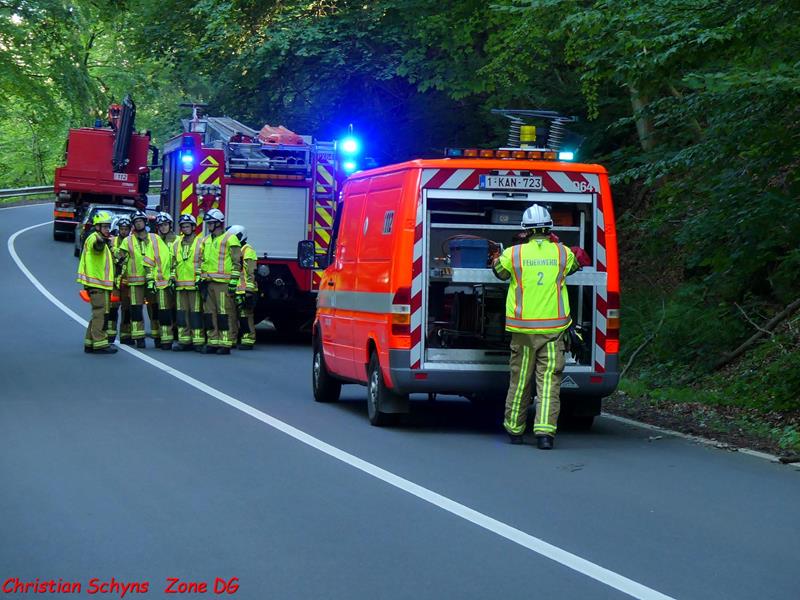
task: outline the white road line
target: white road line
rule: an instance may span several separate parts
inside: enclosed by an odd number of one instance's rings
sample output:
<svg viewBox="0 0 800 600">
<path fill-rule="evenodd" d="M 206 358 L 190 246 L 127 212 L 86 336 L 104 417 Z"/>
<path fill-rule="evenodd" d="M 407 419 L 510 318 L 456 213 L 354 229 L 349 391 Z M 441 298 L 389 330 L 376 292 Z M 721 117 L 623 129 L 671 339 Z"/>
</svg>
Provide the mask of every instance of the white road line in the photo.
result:
<svg viewBox="0 0 800 600">
<path fill-rule="evenodd" d="M 0 208 L 0 210 L 9 210 L 23 208 L 27 208 L 37 206 L 41 206 L 52 203 L 52 201 L 44 201 L 42 202 L 37 202 L 30 204 L 26 204 L 8 207 L 4 207 Z M 52 221 L 49 222 L 52 223 Z"/>
<path fill-rule="evenodd" d="M 586 576 L 635 598 L 643 600 L 675 600 L 668 596 L 535 537 L 386 470 L 333 446 L 228 395 L 135 349 L 122 345 L 122 350 L 222 402 L 305 444 L 342 462 L 439 508 Z M 7 240 L 8 251 L 21 271 L 44 296 L 75 321 L 85 327 L 87 322 L 66 306 L 46 289 L 22 262 L 14 247 L 14 242 L 19 235 L 52 222 L 48 221 L 19 230 Z"/>
</svg>

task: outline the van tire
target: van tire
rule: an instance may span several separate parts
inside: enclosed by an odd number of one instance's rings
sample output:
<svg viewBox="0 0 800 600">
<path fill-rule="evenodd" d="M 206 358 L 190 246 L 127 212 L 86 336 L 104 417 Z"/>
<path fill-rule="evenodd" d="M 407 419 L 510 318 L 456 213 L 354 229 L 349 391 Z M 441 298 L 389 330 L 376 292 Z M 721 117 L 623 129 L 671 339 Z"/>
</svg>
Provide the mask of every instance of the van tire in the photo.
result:
<svg viewBox="0 0 800 600">
<path fill-rule="evenodd" d="M 594 422 L 595 416 L 586 416 L 568 415 L 565 420 L 564 428 L 568 430 L 583 432 L 587 432 L 591 430 Z"/>
<path fill-rule="evenodd" d="M 367 397 L 367 404 L 368 418 L 371 425 L 379 427 L 395 424 L 401 413 L 395 412 L 385 412 L 387 405 L 407 404 L 408 399 L 390 390 L 385 384 L 377 352 L 373 351 L 370 360 L 368 368 Z"/>
<path fill-rule="evenodd" d="M 317 338 L 313 344 L 312 385 L 315 401 L 322 403 L 338 402 L 341 392 L 341 382 L 332 376 L 328 371 L 325 363 L 323 350 L 320 342 Z"/>
</svg>

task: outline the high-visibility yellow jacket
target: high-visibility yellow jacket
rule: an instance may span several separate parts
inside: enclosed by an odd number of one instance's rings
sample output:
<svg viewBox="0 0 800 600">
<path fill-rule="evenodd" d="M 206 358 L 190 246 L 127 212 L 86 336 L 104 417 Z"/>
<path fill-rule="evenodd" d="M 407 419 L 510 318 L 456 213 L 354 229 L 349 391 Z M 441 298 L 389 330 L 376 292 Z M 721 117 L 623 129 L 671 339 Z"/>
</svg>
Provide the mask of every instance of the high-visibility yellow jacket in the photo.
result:
<svg viewBox="0 0 800 600">
<path fill-rule="evenodd" d="M 153 262 L 152 273 L 156 288 L 161 289 L 165 288 L 169 286 L 172 273 L 172 249 L 164 240 L 161 236 L 153 233 L 149 233 L 151 255 Z"/>
<path fill-rule="evenodd" d="M 87 287 L 97 288 L 112 291 L 114 283 L 114 264 L 113 255 L 107 244 L 103 241 L 99 233 L 95 231 L 88 236 L 84 244 L 79 263 L 77 281 Z"/>
<path fill-rule="evenodd" d="M 217 236 L 208 235 L 203 238 L 202 247 L 202 255 L 201 276 L 205 279 L 228 284 L 232 279 L 238 281 L 240 276 L 240 262 L 241 256 L 240 252 L 241 244 L 236 236 L 227 231 Z"/>
<path fill-rule="evenodd" d="M 257 288 L 255 280 L 255 272 L 257 261 L 257 255 L 254 249 L 246 242 L 241 248 L 241 260 L 242 266 L 237 294 L 243 294 L 248 291 L 252 292 L 256 292 Z"/>
<path fill-rule="evenodd" d="M 495 266 L 495 272 L 500 274 L 504 271 L 510 275 L 510 283 L 506 303 L 506 331 L 532 334 L 555 333 L 567 329 L 571 323 L 569 301 L 565 282 L 566 276 L 580 268 L 572 251 L 561 243 L 555 243 L 546 238 L 534 237 L 524 243 L 505 249 Z"/>
<path fill-rule="evenodd" d="M 122 278 L 130 286 L 144 286 L 148 281 L 154 277 L 152 272 L 154 265 L 152 242 L 150 236 L 154 234 L 149 234 L 141 241 L 135 233 L 130 233 L 119 248 L 126 253 Z"/>
<path fill-rule="evenodd" d="M 176 290 L 193 290 L 197 289 L 196 281 L 199 277 L 201 273 L 202 247 L 202 237 L 195 235 L 190 236 L 181 236 L 176 239 L 172 246 L 173 268 L 173 275 Z"/>
</svg>

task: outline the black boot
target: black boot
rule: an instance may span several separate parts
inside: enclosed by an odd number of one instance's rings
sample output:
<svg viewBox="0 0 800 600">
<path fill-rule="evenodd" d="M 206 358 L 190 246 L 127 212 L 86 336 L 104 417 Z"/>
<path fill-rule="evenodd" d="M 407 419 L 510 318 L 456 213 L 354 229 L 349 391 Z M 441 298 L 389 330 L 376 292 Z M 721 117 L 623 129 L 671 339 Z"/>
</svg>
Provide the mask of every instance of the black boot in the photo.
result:
<svg viewBox="0 0 800 600">
<path fill-rule="evenodd" d="M 180 352 L 191 350 L 191 346 L 186 344 L 178 343 L 172 348 L 173 351 Z"/>
<path fill-rule="evenodd" d="M 240 350 L 253 350 L 254 346 L 251 344 L 240 344 L 236 347 Z"/>
<path fill-rule="evenodd" d="M 95 349 L 94 348 L 93 353 L 98 354 L 96 353 L 105 354 L 113 354 L 118 352 L 118 350 L 115 346 L 111 345 L 110 345 L 100 349 Z"/>
<path fill-rule="evenodd" d="M 509 440 L 510 444 L 515 445 L 519 445 L 523 444 L 523 435 L 521 434 L 516 434 L 508 433 Z"/>
<path fill-rule="evenodd" d="M 217 352 L 217 348 L 213 346 L 208 345 L 204 345 L 198 351 L 205 354 L 216 354 Z"/>
<path fill-rule="evenodd" d="M 547 435 L 537 435 L 536 437 L 537 441 L 537 445 L 538 449 L 547 450 L 553 449 L 553 444 L 554 440 L 553 436 Z"/>
<path fill-rule="evenodd" d="M 227 355 L 231 354 L 231 352 L 230 348 L 225 347 L 221 347 L 217 349 L 217 354 Z"/>
<path fill-rule="evenodd" d="M 146 343 L 144 338 L 142 338 L 136 340 L 136 347 L 140 349 L 142 349 L 146 347 Z"/>
<path fill-rule="evenodd" d="M 93 352 L 93 348 L 90 346 L 88 346 L 84 345 L 84 352 L 87 353 L 91 353 Z"/>
<path fill-rule="evenodd" d="M 123 339 L 119 342 L 122 344 L 130 346 L 134 346 L 135 344 L 135 342 L 131 339 Z"/>
<path fill-rule="evenodd" d="M 172 342 L 165 342 L 167 343 L 162 343 L 160 344 L 160 348 L 163 350 L 169 351 L 172 350 Z"/>
</svg>

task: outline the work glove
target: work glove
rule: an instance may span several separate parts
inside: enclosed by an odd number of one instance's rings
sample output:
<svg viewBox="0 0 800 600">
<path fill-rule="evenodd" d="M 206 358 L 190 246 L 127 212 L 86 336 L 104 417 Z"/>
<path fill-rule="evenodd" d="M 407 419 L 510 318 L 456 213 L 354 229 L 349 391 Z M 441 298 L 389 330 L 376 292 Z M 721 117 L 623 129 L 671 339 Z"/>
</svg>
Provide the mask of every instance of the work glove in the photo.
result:
<svg viewBox="0 0 800 600">
<path fill-rule="evenodd" d="M 231 279 L 228 284 L 228 292 L 231 294 L 236 294 L 238 287 L 238 282 L 239 284 L 238 278 L 234 279 Z"/>
<path fill-rule="evenodd" d="M 575 256 L 577 261 L 581 267 L 585 267 L 589 266 L 593 263 L 590 258 L 586 252 L 581 248 L 577 246 L 572 246 L 570 248 Z"/>
<path fill-rule="evenodd" d="M 155 281 L 151 279 L 147 281 L 146 286 L 147 290 L 153 294 L 156 290 Z"/>
</svg>

